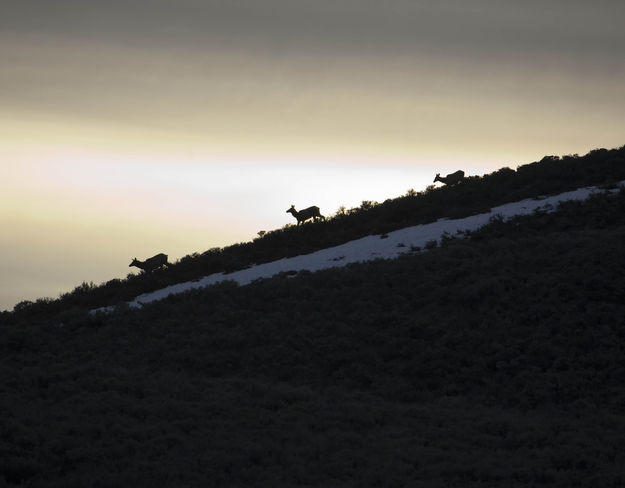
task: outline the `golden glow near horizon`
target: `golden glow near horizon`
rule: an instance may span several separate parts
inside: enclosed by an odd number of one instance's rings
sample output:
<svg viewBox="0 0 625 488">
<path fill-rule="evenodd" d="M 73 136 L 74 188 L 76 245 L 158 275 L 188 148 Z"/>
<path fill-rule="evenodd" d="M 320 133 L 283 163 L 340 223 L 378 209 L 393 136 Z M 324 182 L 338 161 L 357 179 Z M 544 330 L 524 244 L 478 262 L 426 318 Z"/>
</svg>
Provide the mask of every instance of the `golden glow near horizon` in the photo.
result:
<svg viewBox="0 0 625 488">
<path fill-rule="evenodd" d="M 69 0 L 46 3 L 27 0 L 6 7 L 0 20 L 0 158 L 3 176 L 0 185 L 0 222 L 5 230 L 0 241 L 0 310 L 22 300 L 57 295 L 85 281 L 99 282 L 127 274 L 130 259 L 166 251 L 174 261 L 186 254 L 253 238 L 258 231 L 278 228 L 293 221 L 285 208 L 319 205 L 325 214 L 369 200 L 380 201 L 431 185 L 434 174 L 462 169 L 472 175 L 536 161 L 546 154 L 584 153 L 595 148 L 625 145 L 625 109 L 623 5 L 603 0 L 589 5 L 583 1 L 515 2 L 486 0 L 425 2 L 389 2 L 280 0 L 224 2 L 113 0 L 102 5 Z"/>
</svg>

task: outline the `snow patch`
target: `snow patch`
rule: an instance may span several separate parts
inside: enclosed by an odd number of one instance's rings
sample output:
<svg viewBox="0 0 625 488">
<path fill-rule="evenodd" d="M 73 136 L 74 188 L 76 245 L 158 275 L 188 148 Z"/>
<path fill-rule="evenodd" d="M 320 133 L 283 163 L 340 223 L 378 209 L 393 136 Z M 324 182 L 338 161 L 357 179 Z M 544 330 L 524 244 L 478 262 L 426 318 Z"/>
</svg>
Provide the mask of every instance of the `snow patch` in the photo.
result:
<svg viewBox="0 0 625 488">
<path fill-rule="evenodd" d="M 518 216 L 528 215 L 538 210 L 553 212 L 560 202 L 586 199 L 593 194 L 605 191 L 597 187 L 586 187 L 552 196 L 532 198 L 495 207 L 488 212 L 459 219 L 442 218 L 429 224 L 422 224 L 379 235 L 371 235 L 333 247 L 307 254 L 251 266 L 245 269 L 226 274 L 217 273 L 191 281 L 172 285 L 162 289 L 140 295 L 126 304 L 132 308 L 138 308 L 146 304 L 177 294 L 227 281 L 234 281 L 240 285 L 246 285 L 257 279 L 269 278 L 280 273 L 294 274 L 302 270 L 317 271 L 324 269 L 342 267 L 352 263 L 368 261 L 376 259 L 393 259 L 403 254 L 428 248 L 428 243 L 439 243 L 443 235 L 462 235 L 466 231 L 474 231 L 488 224 L 493 217 L 499 216 L 505 220 Z M 92 310 L 91 314 L 113 312 L 117 306 L 108 306 Z M 619 190 L 609 190 L 614 193 Z"/>
</svg>

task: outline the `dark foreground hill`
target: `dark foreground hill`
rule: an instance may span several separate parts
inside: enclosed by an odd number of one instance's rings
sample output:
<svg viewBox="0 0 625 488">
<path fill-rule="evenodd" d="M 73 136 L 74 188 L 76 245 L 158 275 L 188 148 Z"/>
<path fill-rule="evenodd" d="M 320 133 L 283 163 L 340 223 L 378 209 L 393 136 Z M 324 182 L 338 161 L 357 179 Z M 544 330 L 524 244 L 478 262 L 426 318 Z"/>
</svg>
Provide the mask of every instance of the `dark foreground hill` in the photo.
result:
<svg viewBox="0 0 625 488">
<path fill-rule="evenodd" d="M 600 195 L 583 204 L 570 202 L 554 214 L 539 214 L 506 223 L 497 221 L 466 239 L 450 240 L 426 253 L 293 277 L 281 276 L 240 287 L 227 283 L 163 300 L 145 308 L 95 317 L 84 314 L 62 324 L 55 317 L 13 316 L 0 331 L 0 484 L 40 487 L 137 486 L 190 487 L 345 487 L 624 486 L 625 474 L 625 191 L 612 197 Z"/>
</svg>

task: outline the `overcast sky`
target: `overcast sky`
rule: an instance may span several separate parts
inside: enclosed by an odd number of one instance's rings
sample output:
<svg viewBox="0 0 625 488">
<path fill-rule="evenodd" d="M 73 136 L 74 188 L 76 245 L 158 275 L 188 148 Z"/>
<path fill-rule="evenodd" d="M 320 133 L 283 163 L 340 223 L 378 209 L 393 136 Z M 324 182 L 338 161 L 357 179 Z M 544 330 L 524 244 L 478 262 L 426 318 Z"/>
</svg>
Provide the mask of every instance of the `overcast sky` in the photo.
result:
<svg viewBox="0 0 625 488">
<path fill-rule="evenodd" d="M 384 200 L 430 184 L 435 173 L 461 169 L 477 175 L 506 166 L 516 167 L 550 154 L 584 153 L 596 147 L 616 147 L 625 144 L 625 33 L 625 2 L 617 1 L 365 0 L 189 0 L 167 1 L 23 0 L 5 3 L 0 9 L 0 155 L 3 177 L 0 186 L 0 274 L 0 308 L 10 308 L 18 300 L 57 295 L 85 281 L 99 282 L 127 274 L 130 259 L 165 252 L 174 260 L 189 253 L 253 238 L 258 231 L 280 227 L 293 220 L 284 210 L 316 204 L 330 215 L 340 206 L 356 206 L 363 200 Z"/>
</svg>

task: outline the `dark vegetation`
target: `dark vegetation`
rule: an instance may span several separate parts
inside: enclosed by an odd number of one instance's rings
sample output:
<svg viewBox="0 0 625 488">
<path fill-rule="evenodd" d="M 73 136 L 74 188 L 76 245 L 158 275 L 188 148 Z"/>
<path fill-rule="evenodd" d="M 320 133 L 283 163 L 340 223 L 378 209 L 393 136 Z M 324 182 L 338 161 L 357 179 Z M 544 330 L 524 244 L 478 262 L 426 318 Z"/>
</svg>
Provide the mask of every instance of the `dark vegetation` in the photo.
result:
<svg viewBox="0 0 625 488">
<path fill-rule="evenodd" d="M 482 486 L 624 486 L 625 470 L 625 190 L 563 205 L 554 213 L 540 213 L 506 222 L 498 220 L 463 239 L 449 239 L 425 253 L 295 276 L 281 275 L 243 287 L 228 282 L 172 297 L 144 308 L 94 316 L 87 313 L 100 289 L 87 285 L 64 298 L 77 300 L 63 311 L 55 303 L 25 304 L 0 317 L 0 485 L 46 487 L 125 486 L 313 486 L 317 487 Z M 416 201 L 437 203 L 449 217 L 465 213 L 461 202 L 483 209 L 508 201 L 593 184 L 610 186 L 625 177 L 622 149 L 569 158 L 575 175 L 550 173 L 566 161 L 550 158 L 527 169 L 535 181 L 521 171 L 503 170 L 482 178 L 352 211 L 322 223 L 268 233 L 270 239 L 322 234 L 342 220 L 357 229 L 360 216 Z M 386 220 L 368 216 L 376 233 L 391 229 Z M 396 220 L 398 228 L 411 218 L 408 211 Z M 494 179 L 509 190 L 500 194 Z M 424 220 L 440 217 L 432 211 Z"/>
</svg>

